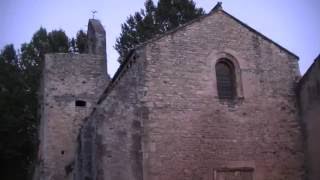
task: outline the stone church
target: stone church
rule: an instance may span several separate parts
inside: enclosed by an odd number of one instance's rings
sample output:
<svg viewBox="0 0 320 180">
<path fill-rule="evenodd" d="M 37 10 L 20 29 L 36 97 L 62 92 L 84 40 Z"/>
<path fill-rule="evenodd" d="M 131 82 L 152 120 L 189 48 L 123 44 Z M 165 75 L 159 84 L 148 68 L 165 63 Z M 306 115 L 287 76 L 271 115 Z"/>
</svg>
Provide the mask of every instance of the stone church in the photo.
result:
<svg viewBox="0 0 320 180">
<path fill-rule="evenodd" d="M 41 117 L 39 159 L 34 178 L 38 180 L 302 180 L 306 179 L 319 180 L 320 147 L 317 138 L 320 134 L 320 56 L 302 78 L 300 74 L 298 63 L 299 58 L 294 54 L 223 10 L 220 2 L 208 14 L 148 41 L 132 50 L 121 65 L 112 79 L 108 77 L 106 63 L 106 36 L 104 28 L 98 20 L 90 18 L 88 26 L 88 54 L 46 54 L 40 93 L 41 102 Z"/>
</svg>

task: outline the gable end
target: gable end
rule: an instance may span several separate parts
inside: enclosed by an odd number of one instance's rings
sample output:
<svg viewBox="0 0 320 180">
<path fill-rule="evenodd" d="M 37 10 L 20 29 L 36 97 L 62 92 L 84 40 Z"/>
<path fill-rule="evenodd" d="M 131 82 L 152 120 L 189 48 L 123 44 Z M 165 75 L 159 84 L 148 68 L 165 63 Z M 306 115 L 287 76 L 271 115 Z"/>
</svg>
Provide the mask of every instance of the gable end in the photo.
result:
<svg viewBox="0 0 320 180">
<path fill-rule="evenodd" d="M 250 31 L 256 34 L 261 37 L 265 40 L 273 44 L 282 50 L 289 54 L 293 56 L 298 60 L 299 60 L 299 57 L 287 49 L 275 42 L 269 38 L 253 28 L 246 24 L 230 14 L 225 11 L 221 9 L 221 13 L 222 12 L 226 15 L 240 24 L 246 28 Z"/>
</svg>

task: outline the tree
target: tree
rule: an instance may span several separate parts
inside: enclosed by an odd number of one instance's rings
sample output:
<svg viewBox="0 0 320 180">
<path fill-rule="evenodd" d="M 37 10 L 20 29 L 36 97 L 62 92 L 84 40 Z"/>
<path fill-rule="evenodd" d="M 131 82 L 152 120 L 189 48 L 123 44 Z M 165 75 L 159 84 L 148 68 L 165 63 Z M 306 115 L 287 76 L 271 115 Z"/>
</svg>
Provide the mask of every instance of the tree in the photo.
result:
<svg viewBox="0 0 320 180">
<path fill-rule="evenodd" d="M 31 179 L 32 174 L 32 170 L 35 165 L 38 141 L 38 136 L 37 131 L 39 123 L 38 110 L 39 106 L 38 99 L 38 91 L 40 84 L 41 69 L 46 53 L 66 53 L 71 48 L 78 49 L 80 53 L 85 52 L 87 46 L 86 37 L 86 33 L 81 30 L 77 33 L 77 37 L 69 42 L 69 39 L 63 30 L 54 30 L 48 33 L 45 28 L 42 27 L 34 33 L 30 42 L 22 44 L 20 48 L 20 53 L 17 52 L 12 44 L 6 45 L 0 52 L 0 142 L 0 161 L 3 166 L 1 168 L 2 170 L 1 179 L 7 180 L 12 180 Z"/>
<path fill-rule="evenodd" d="M 40 29 L 34 33 L 34 34 L 30 43 L 36 48 L 37 52 L 39 52 L 39 56 L 43 56 L 44 54 L 44 53 L 48 52 L 49 48 L 49 41 L 47 32 L 45 28 L 41 27 L 40 28 Z"/>
<path fill-rule="evenodd" d="M 36 126 L 34 112 L 37 106 L 30 102 L 32 98 L 32 93 L 24 80 L 24 74 L 17 63 L 13 63 L 12 59 L 17 59 L 15 55 L 16 51 L 12 47 L 14 46 L 8 45 L 2 51 L 0 55 L 0 125 L 0 159 L 4 167 L 0 167 L 3 171 L 2 176 L 3 179 L 26 179 L 30 174 L 29 168 L 32 163 L 33 158 L 35 154 L 35 148 L 36 140 L 35 142 Z"/>
<path fill-rule="evenodd" d="M 67 52 L 69 48 L 68 39 L 63 30 L 55 30 L 47 33 L 46 29 L 41 27 L 33 36 L 31 42 L 22 44 L 18 55 L 13 45 L 6 45 L 0 53 L 0 141 L 0 160 L 3 167 L 0 168 L 4 171 L 1 175 L 1 179 L 8 179 L 12 180 L 19 179 L 31 179 L 32 169 L 35 163 L 38 143 L 38 136 L 37 131 L 39 122 L 38 111 L 38 91 L 40 84 L 41 68 L 46 53 Z"/>
<path fill-rule="evenodd" d="M 2 51 L 1 54 L 2 57 L 4 62 L 11 64 L 17 64 L 17 57 L 15 49 L 13 44 L 8 44 L 10 45 L 6 45 Z"/>
<path fill-rule="evenodd" d="M 67 53 L 69 49 L 69 43 L 68 38 L 64 31 L 60 29 L 61 30 L 53 30 L 52 32 L 48 33 L 49 47 L 50 47 L 49 51 L 52 52 Z"/>
<path fill-rule="evenodd" d="M 131 49 L 133 49 L 137 45 L 146 41 L 158 34 L 164 33 L 185 23 L 189 21 L 205 14 L 204 10 L 201 8 L 196 8 L 195 3 L 191 0 L 159 0 L 157 6 L 155 6 L 152 0 L 146 0 L 145 5 L 145 10 L 141 10 L 141 11 L 129 16 L 125 23 L 120 26 L 122 30 L 119 38 L 117 38 L 115 48 L 120 55 L 119 62 L 121 62 Z"/>
<path fill-rule="evenodd" d="M 87 34 L 82 30 L 78 31 L 78 32 L 76 36 L 76 43 L 75 41 L 77 52 L 81 53 L 85 53 L 87 49 Z"/>
</svg>

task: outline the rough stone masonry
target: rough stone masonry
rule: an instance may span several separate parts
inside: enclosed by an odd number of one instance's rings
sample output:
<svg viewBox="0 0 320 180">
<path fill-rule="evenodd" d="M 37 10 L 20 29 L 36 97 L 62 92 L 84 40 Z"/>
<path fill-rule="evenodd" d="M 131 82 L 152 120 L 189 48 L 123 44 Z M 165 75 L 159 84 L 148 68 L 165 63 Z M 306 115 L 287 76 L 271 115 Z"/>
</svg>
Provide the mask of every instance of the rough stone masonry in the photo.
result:
<svg viewBox="0 0 320 180">
<path fill-rule="evenodd" d="M 300 76 L 297 56 L 237 19 L 223 10 L 219 2 L 210 13 L 163 35 L 158 36 L 132 50 L 111 80 L 107 78 L 105 62 L 105 33 L 102 26 L 98 20 L 89 20 L 88 38 L 90 42 L 88 54 L 77 55 L 67 54 L 47 54 L 43 73 L 41 130 L 40 161 L 36 179 L 47 180 L 75 179 L 80 180 L 302 180 L 308 177 L 310 170 L 313 180 L 319 179 L 315 172 L 318 167 L 313 161 L 306 166 L 306 160 L 318 156 L 314 147 L 316 132 L 311 126 L 319 129 L 319 124 L 314 126 L 319 119 L 314 118 L 318 110 L 310 108 L 307 98 L 311 92 L 306 86 L 319 87 L 319 73 L 315 66 L 297 89 Z M 226 91 L 231 92 L 229 96 L 222 96 Z M 319 98 L 313 102 L 318 108 Z M 305 135 L 310 131 L 309 140 Z M 310 123 L 309 128 L 303 128 Z"/>
<path fill-rule="evenodd" d="M 319 141 L 320 133 L 320 88 L 320 55 L 319 55 L 299 83 L 298 95 L 300 107 L 300 114 L 302 122 L 305 132 L 305 140 L 306 138 L 305 144 L 306 150 L 305 150 L 307 158 L 306 159 L 306 163 L 308 174 L 309 180 L 320 180 L 320 145 Z"/>
<path fill-rule="evenodd" d="M 88 26 L 88 38 L 89 54 L 47 54 L 45 58 L 42 81 L 41 96 L 41 118 L 40 131 L 39 164 L 36 170 L 36 179 L 51 180 L 73 179 L 73 174 L 72 170 L 74 165 L 79 130 L 83 123 L 85 118 L 89 115 L 96 103 L 99 96 L 108 83 L 109 79 L 107 75 L 105 56 L 106 58 L 105 47 L 105 32 L 102 26 L 98 20 L 90 19 Z"/>
</svg>

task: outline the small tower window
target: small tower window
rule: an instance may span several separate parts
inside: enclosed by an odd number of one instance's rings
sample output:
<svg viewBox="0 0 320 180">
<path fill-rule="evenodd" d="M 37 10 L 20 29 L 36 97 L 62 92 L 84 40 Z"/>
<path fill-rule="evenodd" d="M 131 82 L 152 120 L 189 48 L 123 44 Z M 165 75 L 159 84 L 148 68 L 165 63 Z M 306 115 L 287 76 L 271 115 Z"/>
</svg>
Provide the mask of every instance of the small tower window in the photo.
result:
<svg viewBox="0 0 320 180">
<path fill-rule="evenodd" d="M 218 95 L 220 99 L 234 99 L 236 95 L 235 82 L 235 78 L 234 65 L 227 59 L 222 59 L 216 64 L 215 69 L 216 67 L 216 75 L 217 85 Z"/>
<path fill-rule="evenodd" d="M 76 100 L 75 102 L 75 106 L 80 107 L 86 107 L 86 101 L 80 100 Z"/>
</svg>

